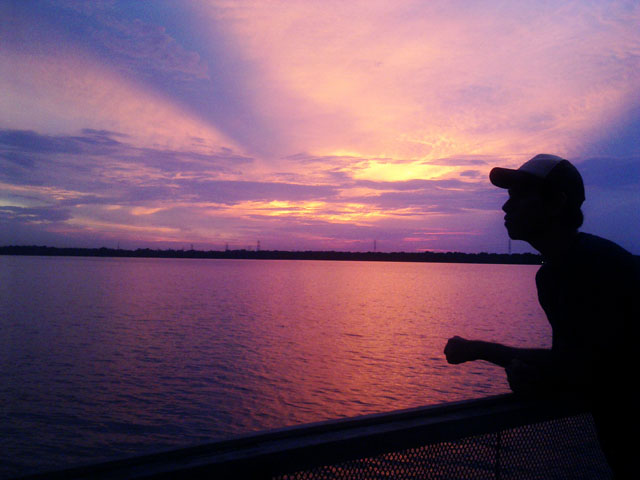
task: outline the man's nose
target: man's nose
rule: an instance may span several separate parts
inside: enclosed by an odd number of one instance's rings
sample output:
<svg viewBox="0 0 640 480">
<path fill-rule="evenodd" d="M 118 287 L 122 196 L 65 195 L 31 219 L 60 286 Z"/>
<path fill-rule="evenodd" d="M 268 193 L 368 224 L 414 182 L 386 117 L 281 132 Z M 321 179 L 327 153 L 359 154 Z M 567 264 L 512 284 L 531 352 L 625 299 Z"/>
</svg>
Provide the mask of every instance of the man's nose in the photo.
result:
<svg viewBox="0 0 640 480">
<path fill-rule="evenodd" d="M 510 205 L 510 201 L 508 200 L 503 204 L 502 209 L 506 214 L 508 211 L 508 209 Z"/>
</svg>

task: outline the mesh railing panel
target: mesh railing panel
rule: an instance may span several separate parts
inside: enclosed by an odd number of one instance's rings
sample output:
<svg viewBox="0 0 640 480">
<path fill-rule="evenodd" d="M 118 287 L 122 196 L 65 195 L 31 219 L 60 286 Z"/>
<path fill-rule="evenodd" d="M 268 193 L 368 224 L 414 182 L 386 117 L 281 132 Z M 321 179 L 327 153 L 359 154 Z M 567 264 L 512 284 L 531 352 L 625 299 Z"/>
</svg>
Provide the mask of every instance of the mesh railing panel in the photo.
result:
<svg viewBox="0 0 640 480">
<path fill-rule="evenodd" d="M 454 441 L 438 443 L 400 451 L 386 453 L 373 457 L 344 462 L 277 476 L 272 480 L 327 480 L 428 479 L 446 480 L 461 479 L 511 479 L 524 480 L 611 479 L 611 474 L 599 448 L 591 415 L 584 414 L 505 430 L 500 432 L 473 436 Z"/>
<path fill-rule="evenodd" d="M 529 424 L 503 432 L 501 438 L 501 451 L 502 479 L 610 479 L 612 476 L 598 442 L 593 419 L 589 413 L 536 424 Z"/>
<path fill-rule="evenodd" d="M 209 480 L 238 479 L 303 480 L 330 479 L 340 480 L 417 479 L 459 480 L 464 479 L 530 480 L 611 479 L 611 475 L 598 443 L 592 417 L 577 397 L 519 398 L 512 394 L 486 398 L 290 427 L 188 448 L 30 476 L 29 480 L 135 480 L 146 479 L 163 480 L 181 478 Z"/>
</svg>

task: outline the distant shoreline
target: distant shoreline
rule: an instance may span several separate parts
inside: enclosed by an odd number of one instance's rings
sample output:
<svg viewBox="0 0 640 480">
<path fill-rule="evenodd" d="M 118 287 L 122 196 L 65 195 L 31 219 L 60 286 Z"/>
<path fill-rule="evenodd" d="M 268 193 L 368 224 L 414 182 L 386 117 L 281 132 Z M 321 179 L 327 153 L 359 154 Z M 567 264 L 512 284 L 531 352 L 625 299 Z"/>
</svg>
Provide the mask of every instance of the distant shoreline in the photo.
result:
<svg viewBox="0 0 640 480">
<path fill-rule="evenodd" d="M 178 250 L 168 249 L 164 250 L 144 249 L 129 250 L 106 248 L 64 248 L 41 246 L 5 246 L 0 248 L 0 255 L 37 256 L 71 256 L 94 257 L 155 258 L 225 259 L 299 260 L 367 261 L 410 262 L 457 263 L 498 264 L 521 264 L 538 265 L 542 263 L 542 259 L 540 255 L 530 253 L 514 254 L 480 253 L 475 254 L 456 252 L 367 252 L 316 251 L 240 250 L 211 251 L 189 250 Z"/>
</svg>

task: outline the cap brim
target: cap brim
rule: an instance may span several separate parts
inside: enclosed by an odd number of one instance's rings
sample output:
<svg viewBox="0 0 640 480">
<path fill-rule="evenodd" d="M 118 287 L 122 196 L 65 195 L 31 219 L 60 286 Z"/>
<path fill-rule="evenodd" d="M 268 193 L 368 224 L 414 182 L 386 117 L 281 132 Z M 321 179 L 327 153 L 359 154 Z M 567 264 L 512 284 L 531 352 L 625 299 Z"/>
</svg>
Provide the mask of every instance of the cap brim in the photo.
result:
<svg viewBox="0 0 640 480">
<path fill-rule="evenodd" d="M 528 173 L 518 170 L 496 167 L 491 170 L 489 175 L 491 183 L 497 187 L 507 189 L 528 183 L 535 182 L 536 177 Z"/>
</svg>

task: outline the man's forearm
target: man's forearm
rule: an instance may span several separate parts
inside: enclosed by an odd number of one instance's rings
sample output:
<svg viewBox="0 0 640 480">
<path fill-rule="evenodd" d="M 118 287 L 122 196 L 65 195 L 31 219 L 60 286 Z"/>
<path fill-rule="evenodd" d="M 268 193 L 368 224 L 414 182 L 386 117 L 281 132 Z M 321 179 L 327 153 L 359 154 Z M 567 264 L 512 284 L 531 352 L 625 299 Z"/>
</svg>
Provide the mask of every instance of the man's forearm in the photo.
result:
<svg viewBox="0 0 640 480">
<path fill-rule="evenodd" d="M 474 340 L 471 349 L 476 360 L 484 360 L 506 368 L 516 359 L 528 364 L 535 365 L 541 367 L 550 367 L 551 363 L 551 350 L 547 349 L 519 348 L 507 346 L 496 343 Z"/>
</svg>

